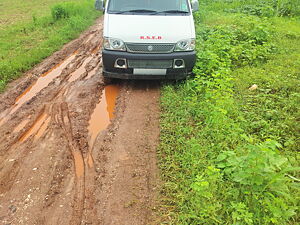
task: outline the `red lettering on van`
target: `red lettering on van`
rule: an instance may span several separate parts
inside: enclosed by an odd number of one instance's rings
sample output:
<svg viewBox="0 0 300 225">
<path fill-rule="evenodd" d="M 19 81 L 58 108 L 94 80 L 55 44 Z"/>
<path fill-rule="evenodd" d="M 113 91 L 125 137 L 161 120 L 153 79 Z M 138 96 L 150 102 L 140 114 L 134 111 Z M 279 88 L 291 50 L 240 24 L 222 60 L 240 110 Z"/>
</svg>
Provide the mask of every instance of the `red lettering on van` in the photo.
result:
<svg viewBox="0 0 300 225">
<path fill-rule="evenodd" d="M 146 40 L 144 39 L 151 40 L 160 40 L 163 38 L 160 36 L 140 36 L 140 39 Z"/>
</svg>

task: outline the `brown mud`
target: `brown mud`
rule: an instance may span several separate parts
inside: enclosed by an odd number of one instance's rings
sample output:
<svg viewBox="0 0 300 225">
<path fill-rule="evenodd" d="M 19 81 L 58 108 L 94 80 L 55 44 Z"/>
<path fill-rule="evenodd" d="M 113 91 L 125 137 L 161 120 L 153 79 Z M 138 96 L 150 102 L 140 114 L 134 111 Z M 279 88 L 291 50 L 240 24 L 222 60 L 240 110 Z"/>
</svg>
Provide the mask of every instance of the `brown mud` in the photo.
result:
<svg viewBox="0 0 300 225">
<path fill-rule="evenodd" d="M 56 225 L 65 224 L 136 225 L 153 223 L 152 210 L 155 205 L 155 200 L 158 172 L 156 164 L 156 149 L 159 139 L 159 107 L 160 83 L 154 82 L 116 81 L 110 84 L 103 83 L 100 51 L 102 44 L 102 19 L 98 19 L 94 25 L 77 39 L 68 44 L 28 72 L 21 78 L 11 83 L 4 94 L 0 94 L 0 224 L 35 224 L 40 225 L 47 224 Z"/>
</svg>

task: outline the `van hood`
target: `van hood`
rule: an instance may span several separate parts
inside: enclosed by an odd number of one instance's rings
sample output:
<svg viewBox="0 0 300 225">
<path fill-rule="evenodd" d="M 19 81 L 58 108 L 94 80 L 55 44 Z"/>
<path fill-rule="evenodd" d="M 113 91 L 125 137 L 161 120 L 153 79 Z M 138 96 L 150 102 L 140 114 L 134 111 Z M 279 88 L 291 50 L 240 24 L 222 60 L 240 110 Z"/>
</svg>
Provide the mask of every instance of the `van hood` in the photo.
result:
<svg viewBox="0 0 300 225">
<path fill-rule="evenodd" d="M 184 16 L 180 15 L 176 16 L 172 15 L 168 16 L 162 15 L 122 15 L 110 14 L 106 13 L 104 20 L 105 27 L 104 28 L 103 35 L 106 37 L 119 38 L 125 42 L 138 43 L 175 43 L 180 40 L 191 38 L 195 38 L 195 33 L 193 20 L 193 16 Z"/>
</svg>

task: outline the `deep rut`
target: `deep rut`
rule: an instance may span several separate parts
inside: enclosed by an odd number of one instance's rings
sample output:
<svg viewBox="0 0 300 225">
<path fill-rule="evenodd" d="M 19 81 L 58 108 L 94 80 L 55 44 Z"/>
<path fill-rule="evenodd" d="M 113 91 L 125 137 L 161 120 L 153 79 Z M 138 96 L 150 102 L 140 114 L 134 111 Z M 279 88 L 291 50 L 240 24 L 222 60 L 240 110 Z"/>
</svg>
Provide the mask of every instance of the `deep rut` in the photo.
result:
<svg viewBox="0 0 300 225">
<path fill-rule="evenodd" d="M 98 19 L 96 24 L 78 38 L 71 42 L 30 71 L 22 78 L 12 83 L 6 92 L 0 95 L 0 224 L 68 224 L 72 225 L 83 224 L 150 224 L 157 184 L 156 151 L 159 133 L 159 82 L 121 82 L 110 84 L 104 84 L 101 73 L 102 19 Z"/>
</svg>

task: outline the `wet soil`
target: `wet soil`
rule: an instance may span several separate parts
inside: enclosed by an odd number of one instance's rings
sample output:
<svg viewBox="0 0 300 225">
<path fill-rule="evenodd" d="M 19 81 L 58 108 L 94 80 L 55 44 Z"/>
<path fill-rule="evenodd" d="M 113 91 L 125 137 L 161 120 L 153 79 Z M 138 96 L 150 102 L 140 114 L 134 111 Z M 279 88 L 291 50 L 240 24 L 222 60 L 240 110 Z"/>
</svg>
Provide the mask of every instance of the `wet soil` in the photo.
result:
<svg viewBox="0 0 300 225">
<path fill-rule="evenodd" d="M 102 19 L 100 18 L 89 30 L 35 67 L 21 78 L 11 83 L 6 92 L 0 95 L 0 224 L 52 224 L 65 224 L 136 225 L 153 223 L 152 212 L 155 205 L 156 188 L 158 183 L 158 172 L 156 162 L 156 150 L 159 139 L 159 104 L 160 86 L 159 82 L 139 81 L 115 81 L 109 84 L 103 82 L 100 51 L 102 44 Z"/>
</svg>

